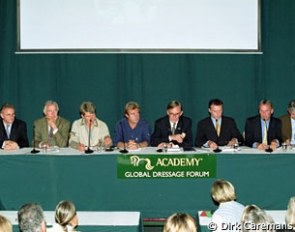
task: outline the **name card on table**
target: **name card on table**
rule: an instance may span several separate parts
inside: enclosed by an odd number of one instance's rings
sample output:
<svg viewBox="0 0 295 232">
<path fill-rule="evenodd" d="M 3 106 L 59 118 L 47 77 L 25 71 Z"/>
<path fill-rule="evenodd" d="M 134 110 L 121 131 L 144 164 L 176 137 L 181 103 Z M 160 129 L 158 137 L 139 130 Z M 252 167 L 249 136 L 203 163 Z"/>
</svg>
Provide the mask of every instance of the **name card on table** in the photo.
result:
<svg viewBox="0 0 295 232">
<path fill-rule="evenodd" d="M 146 178 L 216 178 L 216 155 L 209 154 L 203 155 L 197 154 L 175 155 L 139 155 L 133 154 L 131 155 L 122 155 L 118 156 L 117 161 L 117 175 L 119 179 Z"/>
</svg>

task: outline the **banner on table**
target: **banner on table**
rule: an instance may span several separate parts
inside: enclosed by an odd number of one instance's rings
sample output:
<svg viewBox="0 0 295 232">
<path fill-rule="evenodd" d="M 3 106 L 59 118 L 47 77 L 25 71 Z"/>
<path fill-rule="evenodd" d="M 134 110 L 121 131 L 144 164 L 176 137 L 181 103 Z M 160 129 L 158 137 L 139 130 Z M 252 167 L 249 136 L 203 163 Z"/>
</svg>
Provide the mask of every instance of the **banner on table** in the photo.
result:
<svg viewBox="0 0 295 232">
<path fill-rule="evenodd" d="M 134 154 L 130 155 L 119 155 L 117 159 L 117 174 L 119 179 L 148 178 L 216 178 L 216 155 L 208 154 L 202 155 L 198 154 L 182 155 L 139 155 Z"/>
</svg>

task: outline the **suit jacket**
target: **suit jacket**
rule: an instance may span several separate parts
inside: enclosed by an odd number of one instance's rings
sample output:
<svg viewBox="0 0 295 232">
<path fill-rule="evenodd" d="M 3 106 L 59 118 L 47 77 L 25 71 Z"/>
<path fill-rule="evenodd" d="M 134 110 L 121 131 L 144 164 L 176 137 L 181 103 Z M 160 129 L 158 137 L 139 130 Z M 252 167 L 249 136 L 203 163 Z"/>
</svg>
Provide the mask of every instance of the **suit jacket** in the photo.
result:
<svg viewBox="0 0 295 232">
<path fill-rule="evenodd" d="M 280 118 L 282 125 L 282 141 L 285 141 L 289 139 L 291 142 L 292 130 L 291 119 L 289 114 L 285 115 L 284 115 L 280 117 Z"/>
<path fill-rule="evenodd" d="M 198 122 L 196 134 L 195 146 L 200 147 L 205 144 L 208 140 L 210 140 L 221 146 L 227 145 L 230 140 L 234 138 L 238 139 L 239 142 L 243 142 L 243 139 L 239 131 L 233 118 L 222 116 L 222 119 L 220 132 L 220 136 L 218 137 L 215 127 L 212 121 L 211 116 L 208 117 Z"/>
<path fill-rule="evenodd" d="M 58 116 L 58 118 L 56 121 L 56 125 L 58 129 L 57 133 L 53 135 L 53 139 L 54 145 L 61 147 L 67 147 L 68 144 L 70 127 L 70 122 L 62 117 Z M 48 125 L 47 120 L 45 117 L 38 119 L 34 122 L 34 141 L 36 146 L 39 146 L 40 142 L 44 142 L 48 141 L 48 134 L 49 136 L 48 129 Z"/>
<path fill-rule="evenodd" d="M 262 143 L 263 138 L 262 137 L 261 119 L 259 115 L 253 117 L 251 117 L 246 120 L 245 131 L 245 145 L 251 147 L 252 147 L 255 142 L 260 143 Z M 273 117 L 271 117 L 270 122 L 268 127 L 267 140 L 269 145 L 272 141 L 276 139 L 281 143 L 282 139 L 281 134 L 281 123 L 280 119 Z"/>
<path fill-rule="evenodd" d="M 0 146 L 2 146 L 3 142 L 6 140 L 11 140 L 17 143 L 20 148 L 25 147 L 29 147 L 29 144 L 27 134 L 27 129 L 26 124 L 24 121 L 17 119 L 15 119 L 12 125 L 11 129 L 10 138 L 8 138 L 6 132 L 3 122 L 2 118 L 0 124 Z"/>
<path fill-rule="evenodd" d="M 170 121 L 169 123 L 169 118 L 170 117 L 166 116 L 156 120 L 155 124 L 155 128 L 153 133 L 151 137 L 151 144 L 152 146 L 156 146 L 163 142 L 169 143 L 169 135 L 172 135 Z M 175 134 L 180 134 L 185 133 L 186 135 L 183 141 L 184 142 L 180 144 L 175 141 L 172 141 L 173 143 L 178 145 L 182 147 L 190 148 L 193 146 L 192 137 L 192 122 L 190 118 L 184 116 L 180 116 L 179 119 L 175 132 Z"/>
</svg>

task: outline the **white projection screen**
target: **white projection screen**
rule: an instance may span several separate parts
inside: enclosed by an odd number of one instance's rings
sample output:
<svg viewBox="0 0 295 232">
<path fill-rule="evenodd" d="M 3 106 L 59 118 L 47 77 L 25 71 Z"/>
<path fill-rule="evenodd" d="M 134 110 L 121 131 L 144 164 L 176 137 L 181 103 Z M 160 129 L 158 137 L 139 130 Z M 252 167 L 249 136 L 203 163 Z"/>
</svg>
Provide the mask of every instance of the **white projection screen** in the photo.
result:
<svg viewBox="0 0 295 232">
<path fill-rule="evenodd" d="M 188 53 L 193 52 L 260 52 L 260 0 L 18 0 L 18 37 L 17 52 L 127 52 L 141 52 L 145 53 L 156 52 Z"/>
</svg>

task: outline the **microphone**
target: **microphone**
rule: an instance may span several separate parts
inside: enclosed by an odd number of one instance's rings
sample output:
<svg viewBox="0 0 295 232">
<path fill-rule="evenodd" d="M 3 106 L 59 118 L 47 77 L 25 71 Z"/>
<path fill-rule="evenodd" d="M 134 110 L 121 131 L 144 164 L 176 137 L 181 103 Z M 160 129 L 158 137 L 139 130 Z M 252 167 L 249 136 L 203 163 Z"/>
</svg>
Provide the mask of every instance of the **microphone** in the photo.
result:
<svg viewBox="0 0 295 232">
<path fill-rule="evenodd" d="M 33 154 L 35 154 L 41 152 L 38 150 L 36 150 L 35 142 L 36 144 L 35 139 L 35 124 L 33 127 L 33 148 L 30 153 Z"/>
<path fill-rule="evenodd" d="M 124 147 L 124 149 L 119 151 L 120 153 L 124 154 L 128 153 L 128 150 L 126 149 L 125 142 L 124 133 L 123 129 L 122 120 L 120 123 L 122 135 Z"/>
<path fill-rule="evenodd" d="M 90 144 L 91 132 L 91 128 L 92 120 L 90 119 L 89 131 L 88 136 L 88 147 L 85 151 L 86 154 L 90 154 L 94 152 L 94 151 L 90 149 Z"/>
<path fill-rule="evenodd" d="M 269 147 L 271 146 L 269 144 L 267 149 L 264 150 L 267 152 L 271 152 L 269 153 L 273 152 L 273 149 Z M 263 119 L 265 124 L 267 134 L 268 136 L 268 129 L 266 121 L 266 119 Z"/>
</svg>

